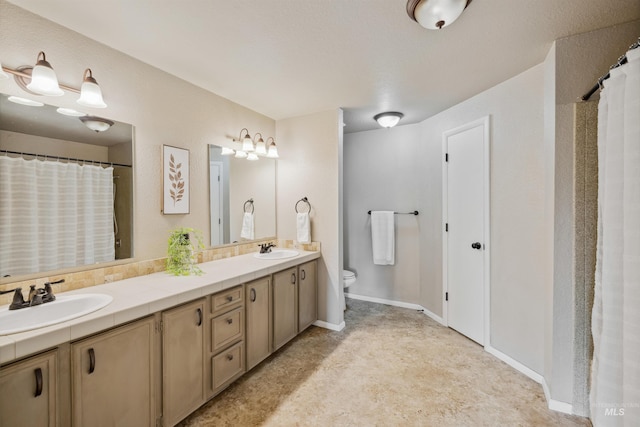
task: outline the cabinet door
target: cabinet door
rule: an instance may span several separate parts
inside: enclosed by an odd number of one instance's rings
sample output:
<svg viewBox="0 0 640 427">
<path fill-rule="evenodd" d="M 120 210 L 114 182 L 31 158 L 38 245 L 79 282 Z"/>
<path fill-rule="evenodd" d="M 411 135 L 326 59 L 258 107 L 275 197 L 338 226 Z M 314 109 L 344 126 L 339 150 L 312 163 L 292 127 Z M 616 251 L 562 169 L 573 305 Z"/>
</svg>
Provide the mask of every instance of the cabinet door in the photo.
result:
<svg viewBox="0 0 640 427">
<path fill-rule="evenodd" d="M 275 351 L 291 339 L 296 336 L 298 323 L 297 316 L 297 267 L 289 269 L 273 275 L 273 338 L 274 342 L 273 346 Z"/>
<path fill-rule="evenodd" d="M 204 298 L 193 302 L 167 311 L 162 314 L 162 320 L 163 340 L 162 345 L 163 363 L 163 420 L 165 425 L 174 425 L 204 403 L 205 398 L 204 381 L 204 327 L 205 323 L 204 314 Z"/>
<path fill-rule="evenodd" d="M 57 353 L 53 351 L 4 367 L 0 371 L 0 426 L 28 426 L 32 427 L 49 426 L 57 426 L 56 384 L 57 374 Z"/>
<path fill-rule="evenodd" d="M 154 372 L 155 361 L 154 354 L 154 343 L 155 337 L 154 318 L 150 317 L 115 329 L 72 344 L 71 348 L 72 366 L 72 426 L 154 426 L 156 420 L 153 402 L 155 381 Z"/>
<path fill-rule="evenodd" d="M 271 293 L 270 278 L 267 277 L 250 282 L 245 286 L 246 292 L 246 356 L 247 370 L 251 369 L 271 354 Z"/>
<path fill-rule="evenodd" d="M 317 281 L 316 277 L 317 265 L 316 261 L 312 261 L 300 265 L 298 269 L 299 271 L 299 284 L 298 288 L 299 296 L 299 315 L 298 332 L 301 332 L 317 320 Z"/>
</svg>

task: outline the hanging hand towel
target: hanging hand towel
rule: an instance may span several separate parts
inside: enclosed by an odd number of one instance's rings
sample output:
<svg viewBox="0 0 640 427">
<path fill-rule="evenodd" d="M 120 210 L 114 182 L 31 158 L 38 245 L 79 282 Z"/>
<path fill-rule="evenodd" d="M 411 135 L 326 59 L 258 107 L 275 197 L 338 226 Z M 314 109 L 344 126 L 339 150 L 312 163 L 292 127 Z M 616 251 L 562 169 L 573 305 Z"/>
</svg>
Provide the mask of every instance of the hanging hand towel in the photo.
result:
<svg viewBox="0 0 640 427">
<path fill-rule="evenodd" d="M 297 213 L 297 241 L 300 243 L 311 243 L 310 230 L 310 217 L 308 211 L 303 213 Z"/>
<path fill-rule="evenodd" d="M 243 218 L 242 227 L 240 237 L 245 239 L 252 240 L 254 239 L 254 221 L 253 214 L 249 212 L 245 212 Z"/>
<path fill-rule="evenodd" d="M 372 241 L 373 257 L 373 262 L 377 265 L 394 265 L 395 260 L 394 251 L 395 242 L 394 239 L 394 211 L 371 211 L 371 218 Z"/>
</svg>

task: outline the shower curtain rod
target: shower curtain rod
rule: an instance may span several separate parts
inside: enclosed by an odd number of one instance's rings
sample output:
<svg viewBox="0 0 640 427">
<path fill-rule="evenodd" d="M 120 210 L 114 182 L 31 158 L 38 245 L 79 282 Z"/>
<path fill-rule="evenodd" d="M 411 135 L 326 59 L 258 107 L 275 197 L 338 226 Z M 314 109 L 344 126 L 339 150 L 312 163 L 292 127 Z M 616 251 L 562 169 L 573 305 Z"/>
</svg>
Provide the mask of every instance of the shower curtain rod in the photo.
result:
<svg viewBox="0 0 640 427">
<path fill-rule="evenodd" d="M 77 162 L 90 163 L 94 164 L 116 166 L 123 167 L 127 167 L 131 168 L 133 166 L 128 165 L 110 162 L 104 162 L 100 161 L 88 160 L 66 157 L 55 156 L 51 155 L 37 154 L 25 152 L 19 152 L 1 149 L 0 148 L 0 153 L 1 153 L 32 156 L 36 158 L 40 157 L 44 157 L 46 161 L 46 159 L 64 160 Z"/>
<path fill-rule="evenodd" d="M 610 77 L 609 71 L 607 74 L 599 78 L 596 83 L 586 94 L 581 97 L 582 101 L 588 101 L 591 96 L 602 86 L 603 81 Z M 610 67 L 610 70 L 614 69 L 622 65 L 627 63 L 627 59 L 626 54 L 618 58 L 618 62 Z M 632 50 L 638 48 L 640 45 L 640 36 L 637 41 L 630 46 L 628 50 Z"/>
</svg>

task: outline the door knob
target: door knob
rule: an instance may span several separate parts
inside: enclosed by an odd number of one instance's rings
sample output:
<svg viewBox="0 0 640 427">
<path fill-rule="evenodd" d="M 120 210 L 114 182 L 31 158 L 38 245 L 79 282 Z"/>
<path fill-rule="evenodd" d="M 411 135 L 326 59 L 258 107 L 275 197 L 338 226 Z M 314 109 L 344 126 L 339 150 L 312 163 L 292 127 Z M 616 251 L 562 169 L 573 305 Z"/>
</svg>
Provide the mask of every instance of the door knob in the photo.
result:
<svg viewBox="0 0 640 427">
<path fill-rule="evenodd" d="M 471 247 L 474 249 L 478 249 L 478 250 L 482 248 L 482 247 L 481 243 L 477 242 L 473 243 L 472 242 Z"/>
</svg>

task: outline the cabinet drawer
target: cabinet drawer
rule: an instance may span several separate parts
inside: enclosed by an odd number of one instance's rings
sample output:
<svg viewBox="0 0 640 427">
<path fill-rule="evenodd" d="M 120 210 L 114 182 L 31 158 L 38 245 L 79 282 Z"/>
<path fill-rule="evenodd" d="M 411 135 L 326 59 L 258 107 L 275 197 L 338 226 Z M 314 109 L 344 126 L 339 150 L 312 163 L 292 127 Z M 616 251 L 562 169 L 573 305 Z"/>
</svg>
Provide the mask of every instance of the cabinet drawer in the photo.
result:
<svg viewBox="0 0 640 427">
<path fill-rule="evenodd" d="M 213 295 L 211 298 L 211 314 L 218 314 L 233 308 L 239 304 L 243 302 L 243 295 L 242 286 L 238 286 L 231 289 L 226 290 Z"/>
<path fill-rule="evenodd" d="M 214 353 L 228 345 L 240 339 L 242 339 L 244 331 L 244 308 L 238 308 L 230 312 L 219 316 L 211 320 L 212 350 Z"/>
<path fill-rule="evenodd" d="M 225 383 L 244 372 L 244 350 L 243 342 L 241 342 L 212 358 L 213 389 L 216 390 L 225 385 Z"/>
</svg>

